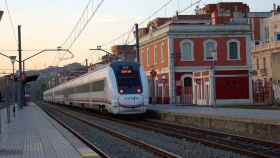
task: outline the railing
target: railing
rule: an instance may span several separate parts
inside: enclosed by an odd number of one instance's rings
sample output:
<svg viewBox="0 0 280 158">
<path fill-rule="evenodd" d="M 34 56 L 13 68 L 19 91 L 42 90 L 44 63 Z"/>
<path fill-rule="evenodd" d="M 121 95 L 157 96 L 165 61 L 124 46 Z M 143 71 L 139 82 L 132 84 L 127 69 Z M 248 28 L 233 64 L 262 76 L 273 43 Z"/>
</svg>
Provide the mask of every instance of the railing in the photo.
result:
<svg viewBox="0 0 280 158">
<path fill-rule="evenodd" d="M 280 41 L 272 41 L 272 42 L 261 44 L 257 46 L 253 49 L 253 52 L 257 52 L 269 50 L 276 49 L 280 49 Z"/>
<path fill-rule="evenodd" d="M 273 87 L 274 97 L 274 102 L 279 105 L 280 105 L 280 82 L 276 83 L 273 83 Z"/>
</svg>

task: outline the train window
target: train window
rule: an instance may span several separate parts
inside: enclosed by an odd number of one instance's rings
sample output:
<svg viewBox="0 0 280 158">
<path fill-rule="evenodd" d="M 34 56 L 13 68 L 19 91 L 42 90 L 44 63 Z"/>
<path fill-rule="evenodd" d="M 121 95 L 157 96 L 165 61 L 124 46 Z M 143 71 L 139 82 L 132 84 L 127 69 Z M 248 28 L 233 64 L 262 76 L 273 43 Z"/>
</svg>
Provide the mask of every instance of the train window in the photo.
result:
<svg viewBox="0 0 280 158">
<path fill-rule="evenodd" d="M 133 94 L 140 93 L 142 92 L 142 88 L 141 83 L 139 72 L 139 67 L 128 66 L 126 65 L 124 66 L 119 66 L 117 71 L 114 73 L 116 73 L 116 77 L 118 85 L 119 91 L 122 94 Z"/>
<path fill-rule="evenodd" d="M 100 91 L 104 91 L 105 84 L 105 80 L 99 80 L 101 81 L 96 81 L 92 83 L 91 84 L 91 91 L 94 92 Z"/>
</svg>

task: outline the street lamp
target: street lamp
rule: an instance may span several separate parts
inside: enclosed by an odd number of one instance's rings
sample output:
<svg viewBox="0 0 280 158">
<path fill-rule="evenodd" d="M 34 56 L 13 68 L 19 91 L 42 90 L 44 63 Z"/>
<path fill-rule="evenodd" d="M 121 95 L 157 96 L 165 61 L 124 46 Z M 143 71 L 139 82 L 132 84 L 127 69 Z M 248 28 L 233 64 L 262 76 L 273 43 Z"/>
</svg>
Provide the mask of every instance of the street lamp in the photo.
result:
<svg viewBox="0 0 280 158">
<path fill-rule="evenodd" d="M 114 55 L 112 53 L 103 49 L 102 50 L 102 46 L 97 46 L 97 48 L 95 49 L 90 49 L 88 50 L 94 51 L 99 50 L 97 51 L 102 51 L 106 53 L 106 55 Z"/>
<path fill-rule="evenodd" d="M 24 62 L 31 59 L 32 58 L 36 56 L 45 52 L 51 52 L 55 51 L 58 52 L 56 51 L 62 52 L 60 51 L 68 52 L 71 56 L 72 59 L 74 56 L 74 54 L 68 49 L 63 49 L 63 48 L 59 46 L 60 47 L 58 47 L 55 49 L 46 49 L 42 50 L 39 52 L 23 60 L 22 62 Z"/>
<path fill-rule="evenodd" d="M 14 65 L 16 61 L 16 58 L 18 57 L 14 56 L 9 56 L 11 62 L 13 67 L 13 72 L 12 70 L 13 73 L 13 77 L 14 75 Z"/>
<path fill-rule="evenodd" d="M 12 77 L 13 81 L 15 78 L 15 73 L 14 75 L 15 71 L 14 73 L 15 69 L 14 71 L 15 68 L 14 67 L 16 60 L 17 57 L 15 56 L 9 56 L 12 66 L 13 70 L 12 68 L 12 75 L 13 79 Z M 16 98 L 15 100 L 16 96 L 15 98 L 16 93 L 15 88 L 15 83 L 13 83 L 13 89 L 12 94 L 13 92 L 13 98 L 12 96 L 13 100 L 13 103 L 14 101 L 13 106 L 13 114 L 15 118 L 15 107 L 16 109 L 15 104 L 15 102 Z"/>
</svg>

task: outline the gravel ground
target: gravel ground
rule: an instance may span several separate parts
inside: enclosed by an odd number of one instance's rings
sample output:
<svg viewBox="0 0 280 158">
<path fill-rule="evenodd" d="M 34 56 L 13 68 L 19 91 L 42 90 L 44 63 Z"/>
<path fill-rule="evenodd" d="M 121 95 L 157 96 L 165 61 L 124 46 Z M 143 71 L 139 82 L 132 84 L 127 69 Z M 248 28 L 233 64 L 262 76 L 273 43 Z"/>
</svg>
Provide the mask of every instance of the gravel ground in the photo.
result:
<svg viewBox="0 0 280 158">
<path fill-rule="evenodd" d="M 185 158 L 240 158 L 249 158 L 248 156 L 240 155 L 240 154 L 228 151 L 212 148 L 202 144 L 190 142 L 186 140 L 182 139 L 179 139 L 161 134 L 160 133 L 156 133 L 152 131 L 148 131 L 133 127 L 118 123 L 107 120 L 97 118 L 93 120 L 93 117 L 89 116 L 85 116 L 90 120 L 91 120 L 108 128 L 113 129 L 122 133 L 124 133 L 133 138 L 139 139 L 168 151 L 179 155 Z"/>
<path fill-rule="evenodd" d="M 106 153 L 113 158 L 157 158 L 157 156 L 144 150 L 139 148 L 139 147 L 129 144 L 128 143 L 124 141 L 114 137 L 104 132 L 89 126 L 79 121 L 67 116 L 63 115 L 60 113 L 56 113 L 55 116 L 62 120 L 72 128 L 89 140 L 94 144 L 101 149 Z"/>
</svg>

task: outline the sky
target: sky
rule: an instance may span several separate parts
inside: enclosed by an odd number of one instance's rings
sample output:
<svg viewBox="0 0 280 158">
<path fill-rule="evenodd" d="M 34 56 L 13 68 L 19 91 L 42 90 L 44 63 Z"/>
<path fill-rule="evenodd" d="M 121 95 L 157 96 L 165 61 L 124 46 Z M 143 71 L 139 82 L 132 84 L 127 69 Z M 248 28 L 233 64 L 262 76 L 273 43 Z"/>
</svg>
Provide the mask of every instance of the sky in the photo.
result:
<svg viewBox="0 0 280 158">
<path fill-rule="evenodd" d="M 91 48 L 96 48 L 96 46 L 106 44 L 103 48 L 109 50 L 111 45 L 116 44 L 123 44 L 128 37 L 126 36 L 112 43 L 107 43 L 125 32 L 129 31 L 135 23 L 143 21 L 168 0 L 104 0 L 104 2 L 87 27 L 71 49 L 75 56 L 75 58 L 66 61 L 58 62 L 58 57 L 57 52 L 48 52 L 34 58 L 26 63 L 26 69 L 41 69 L 50 66 L 63 65 L 74 62 L 84 63 L 86 58 L 92 63 L 96 62 L 103 54 L 100 52 L 92 52 L 88 50 Z M 10 14 L 13 20 L 14 26 L 22 25 L 22 46 L 24 50 L 37 50 L 35 51 L 24 51 L 23 56 L 25 58 L 43 49 L 53 49 L 62 44 L 71 31 L 89 0 L 7 0 L 9 5 Z M 5 12 L 0 24 L 0 52 L 9 55 L 16 55 L 17 45 L 16 38 L 13 33 L 16 28 L 12 29 L 5 4 L 5 0 L 0 0 L 0 9 Z M 171 16 L 175 15 L 176 10 L 181 10 L 189 6 L 193 0 L 173 0 L 170 4 L 156 15 L 153 17 L 158 17 Z M 273 3 L 280 4 L 279 0 L 239 0 L 249 5 L 251 11 L 268 11 L 272 9 Z M 9 60 L 0 56 L 0 72 L 10 72 L 11 65 Z M 238 1 L 236 0 L 203 0 L 199 5 L 202 7 L 207 4 L 211 3 L 231 1 Z M 193 13 L 194 7 L 184 13 L 189 14 Z M 95 3 L 101 0 L 93 0 Z M 132 38 L 131 34 L 129 37 Z"/>
</svg>

